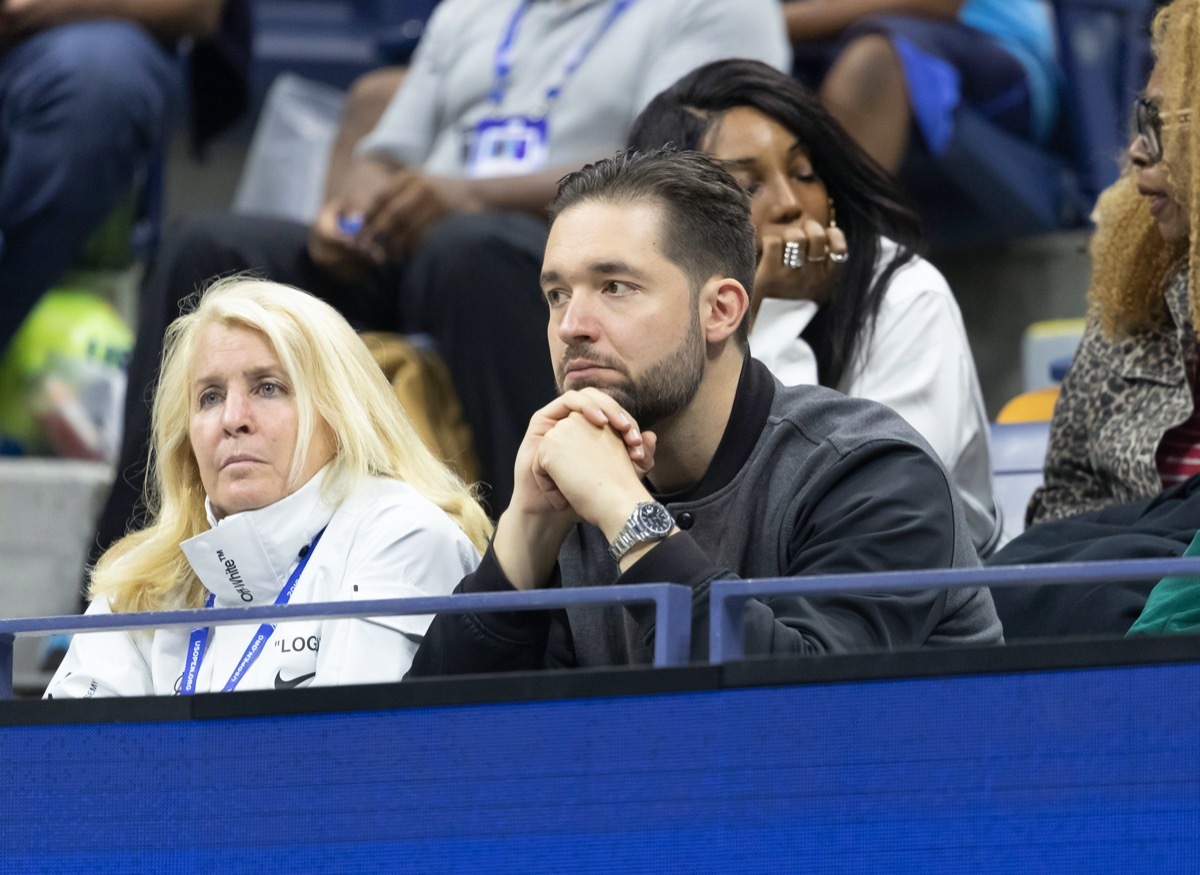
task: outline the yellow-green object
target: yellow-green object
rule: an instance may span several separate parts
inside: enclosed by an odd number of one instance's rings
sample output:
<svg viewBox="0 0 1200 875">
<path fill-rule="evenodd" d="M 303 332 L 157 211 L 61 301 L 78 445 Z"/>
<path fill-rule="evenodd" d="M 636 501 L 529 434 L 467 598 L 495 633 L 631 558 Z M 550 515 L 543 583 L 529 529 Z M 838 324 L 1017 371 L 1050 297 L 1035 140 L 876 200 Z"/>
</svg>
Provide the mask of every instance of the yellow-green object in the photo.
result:
<svg viewBox="0 0 1200 875">
<path fill-rule="evenodd" d="M 71 380 L 76 375 L 100 369 L 125 369 L 132 350 L 133 333 L 105 299 L 86 289 L 63 287 L 47 292 L 24 322 L 0 361 L 0 433 L 27 454 L 44 449 L 45 441 L 35 415 L 39 402 L 38 395 L 46 377 L 52 375 Z"/>
</svg>

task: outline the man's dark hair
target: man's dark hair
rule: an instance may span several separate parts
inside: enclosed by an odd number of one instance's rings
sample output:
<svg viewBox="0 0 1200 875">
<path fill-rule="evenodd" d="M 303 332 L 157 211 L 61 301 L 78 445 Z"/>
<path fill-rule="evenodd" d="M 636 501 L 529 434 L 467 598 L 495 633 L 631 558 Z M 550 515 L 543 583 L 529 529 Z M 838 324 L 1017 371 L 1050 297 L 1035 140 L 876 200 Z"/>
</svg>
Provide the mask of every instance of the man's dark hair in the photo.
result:
<svg viewBox="0 0 1200 875">
<path fill-rule="evenodd" d="M 821 385 L 838 386 L 857 348 L 866 350 L 884 294 L 894 273 L 920 251 L 922 241 L 919 220 L 890 176 L 868 156 L 825 109 L 818 97 L 790 76 L 758 61 L 735 59 L 709 63 L 693 71 L 653 99 L 634 122 L 628 142 L 629 149 L 655 149 L 670 143 L 681 149 L 703 150 L 728 110 L 740 107 L 754 108 L 792 133 L 808 152 L 814 169 L 835 204 L 837 223 L 846 235 L 850 256 L 840 273 L 837 291 L 816 316 L 804 334 L 816 354 Z M 876 275 L 881 235 L 898 243 L 898 251 Z"/>
<path fill-rule="evenodd" d="M 685 273 L 694 294 L 712 277 L 733 277 L 751 294 L 757 265 L 754 230 L 750 218 L 749 198 L 733 178 L 720 164 L 698 152 L 659 148 L 644 152 L 630 151 L 588 165 L 562 178 L 549 212 L 551 223 L 569 207 L 583 202 L 598 201 L 617 204 L 651 202 L 663 207 L 662 239 L 664 255 Z M 735 335 L 740 348 L 747 349 L 748 320 L 744 318 Z"/>
</svg>

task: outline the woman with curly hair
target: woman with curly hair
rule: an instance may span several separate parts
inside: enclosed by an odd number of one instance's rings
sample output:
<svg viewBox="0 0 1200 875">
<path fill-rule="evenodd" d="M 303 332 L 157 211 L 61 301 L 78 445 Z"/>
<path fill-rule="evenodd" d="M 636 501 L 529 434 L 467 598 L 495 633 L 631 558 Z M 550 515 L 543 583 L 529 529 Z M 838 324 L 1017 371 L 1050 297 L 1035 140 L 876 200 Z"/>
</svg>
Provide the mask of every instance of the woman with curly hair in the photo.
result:
<svg viewBox="0 0 1200 875">
<path fill-rule="evenodd" d="M 1200 0 L 1176 0 L 1157 14 L 1152 31 L 1156 62 L 1145 92 L 1136 102 L 1136 128 L 1121 177 L 1100 197 L 1091 249 L 1093 273 L 1089 296 L 1089 321 L 1077 353 L 1065 377 L 1053 417 L 1043 485 L 1032 497 L 1026 516 L 1031 524 L 1149 497 L 1200 472 L 1200 351 L 1194 326 L 1200 325 L 1200 239 L 1191 233 L 1192 217 L 1200 214 L 1200 177 L 1193 177 L 1193 168 L 1200 168 L 1200 127 L 1192 123 L 1192 105 L 1200 89 Z"/>
</svg>

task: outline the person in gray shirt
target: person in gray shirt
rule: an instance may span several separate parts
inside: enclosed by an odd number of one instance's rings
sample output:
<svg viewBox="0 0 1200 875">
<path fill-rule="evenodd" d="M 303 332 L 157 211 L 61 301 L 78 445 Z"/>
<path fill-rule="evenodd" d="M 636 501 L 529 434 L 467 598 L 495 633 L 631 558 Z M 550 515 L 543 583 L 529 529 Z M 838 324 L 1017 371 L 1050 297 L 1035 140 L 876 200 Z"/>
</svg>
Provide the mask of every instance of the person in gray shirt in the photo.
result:
<svg viewBox="0 0 1200 875">
<path fill-rule="evenodd" d="M 746 319 L 757 263 L 748 198 L 729 173 L 702 154 L 664 149 L 603 160 L 568 176 L 559 187 L 540 280 L 549 309 L 549 345 L 561 396 L 534 415 L 517 456 L 513 499 L 479 568 L 459 584 L 459 593 L 664 581 L 688 584 L 694 591 L 692 659 L 707 657 L 708 586 L 715 579 L 975 566 L 977 562 L 957 493 L 924 439 L 884 405 L 814 386 L 785 387 L 748 354 Z M 752 655 L 803 655 L 1003 641 L 989 590 L 973 588 L 750 600 L 746 613 L 746 651 Z M 649 664 L 656 630 L 652 608 L 586 607 L 557 611 L 437 616 L 415 658 L 409 677 L 551 667 Z"/>
</svg>

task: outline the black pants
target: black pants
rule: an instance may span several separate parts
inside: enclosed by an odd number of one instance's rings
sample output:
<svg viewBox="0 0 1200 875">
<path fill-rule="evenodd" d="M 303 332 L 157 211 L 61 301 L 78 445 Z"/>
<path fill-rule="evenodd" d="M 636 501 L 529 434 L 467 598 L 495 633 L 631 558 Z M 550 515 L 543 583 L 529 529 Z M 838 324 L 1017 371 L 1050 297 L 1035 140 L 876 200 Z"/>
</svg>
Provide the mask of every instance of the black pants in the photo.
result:
<svg viewBox="0 0 1200 875">
<path fill-rule="evenodd" d="M 450 372 L 470 426 L 492 515 L 497 517 L 511 498 L 515 454 L 533 412 L 553 398 L 555 390 L 546 337 L 547 314 L 539 289 L 539 274 L 547 231 L 543 222 L 520 214 L 497 213 L 454 217 L 434 227 L 406 264 L 386 266 L 367 282 L 351 285 L 332 282 L 319 271 L 306 254 L 307 226 L 287 221 L 221 213 L 177 220 L 169 229 L 140 294 L 137 338 L 130 366 L 122 449 L 114 485 L 99 522 L 93 559 L 139 520 L 150 424 L 150 404 L 159 365 L 165 328 L 180 314 L 183 301 L 219 276 L 246 271 L 311 292 L 336 307 L 357 329 L 429 334 L 434 338 Z"/>
</svg>

